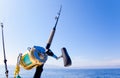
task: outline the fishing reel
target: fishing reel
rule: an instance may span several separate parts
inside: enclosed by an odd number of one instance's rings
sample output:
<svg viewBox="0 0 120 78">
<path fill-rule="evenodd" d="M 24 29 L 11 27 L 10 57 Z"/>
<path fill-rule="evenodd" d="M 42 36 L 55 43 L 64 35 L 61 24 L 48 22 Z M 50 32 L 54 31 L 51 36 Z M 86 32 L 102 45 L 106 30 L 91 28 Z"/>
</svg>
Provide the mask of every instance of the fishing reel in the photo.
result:
<svg viewBox="0 0 120 78">
<path fill-rule="evenodd" d="M 46 50 L 42 47 L 38 46 L 33 46 L 32 48 L 28 48 L 28 49 L 24 54 L 20 53 L 17 59 L 16 69 L 14 75 L 15 73 L 15 77 L 18 73 L 19 75 L 20 67 L 21 65 L 24 69 L 29 70 L 33 68 L 34 67 L 40 66 L 44 64 L 45 64 L 46 60 L 47 62 L 48 56 L 50 56 L 56 59 L 57 60 L 61 58 L 63 58 L 64 66 L 66 67 L 71 65 L 72 64 L 71 59 L 65 47 L 64 46 L 61 50 L 62 55 L 58 57 L 53 53 L 50 49 L 45 51 Z"/>
<path fill-rule="evenodd" d="M 28 48 L 28 51 L 23 54 L 20 53 L 18 57 L 17 63 L 21 65 L 24 69 L 29 70 L 33 68 L 34 67 L 35 67 L 39 66 L 43 64 L 47 61 L 48 57 L 49 56 L 50 56 L 56 59 L 57 60 L 61 58 L 63 58 L 64 66 L 66 67 L 71 65 L 72 64 L 71 59 L 65 47 L 64 46 L 61 50 L 61 56 L 57 57 L 50 49 L 45 51 L 46 50 L 42 47 L 38 46 L 35 46 L 31 48 Z"/>
</svg>

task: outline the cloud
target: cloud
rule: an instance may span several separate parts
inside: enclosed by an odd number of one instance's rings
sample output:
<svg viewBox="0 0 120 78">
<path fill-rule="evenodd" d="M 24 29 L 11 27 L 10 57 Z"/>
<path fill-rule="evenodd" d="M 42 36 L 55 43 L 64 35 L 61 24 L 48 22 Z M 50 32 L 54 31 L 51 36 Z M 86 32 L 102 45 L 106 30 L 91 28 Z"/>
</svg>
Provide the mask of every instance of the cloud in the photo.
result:
<svg viewBox="0 0 120 78">
<path fill-rule="evenodd" d="M 103 60 L 89 59 L 84 58 L 80 57 L 75 57 L 73 58 L 72 59 L 72 63 L 73 61 L 72 67 L 83 68 L 120 68 L 120 59 L 119 58 L 117 59 L 111 59 Z"/>
<path fill-rule="evenodd" d="M 111 60 L 105 61 L 104 60 L 103 65 L 110 66 L 120 66 L 120 59 L 113 59 Z"/>
</svg>

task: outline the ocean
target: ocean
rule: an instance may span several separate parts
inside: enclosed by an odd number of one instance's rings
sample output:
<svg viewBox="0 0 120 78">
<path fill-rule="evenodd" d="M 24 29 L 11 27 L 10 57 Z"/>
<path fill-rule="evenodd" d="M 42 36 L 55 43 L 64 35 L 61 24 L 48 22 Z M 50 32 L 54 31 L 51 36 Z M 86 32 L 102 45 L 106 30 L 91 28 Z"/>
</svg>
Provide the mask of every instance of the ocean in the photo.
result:
<svg viewBox="0 0 120 78">
<path fill-rule="evenodd" d="M 66 68 L 68 69 L 64 68 L 66 69 L 62 68 L 61 69 L 55 68 L 44 68 L 44 70 L 42 74 L 42 77 L 40 78 L 120 78 L 120 69 L 72 69 Z M 33 78 L 33 77 L 35 70 L 36 69 L 28 70 L 21 69 L 20 74 L 21 77 L 24 78 Z M 12 66 L 8 66 L 9 74 L 9 78 L 13 78 L 14 68 L 16 67 Z M 0 78 L 5 78 L 5 70 L 4 66 L 0 66 Z"/>
</svg>

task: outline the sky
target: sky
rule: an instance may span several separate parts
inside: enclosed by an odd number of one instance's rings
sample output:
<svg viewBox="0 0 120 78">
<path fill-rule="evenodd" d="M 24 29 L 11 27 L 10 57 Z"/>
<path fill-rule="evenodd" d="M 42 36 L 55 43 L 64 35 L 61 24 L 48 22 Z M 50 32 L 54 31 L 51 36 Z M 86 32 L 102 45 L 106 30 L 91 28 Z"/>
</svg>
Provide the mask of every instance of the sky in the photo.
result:
<svg viewBox="0 0 120 78">
<path fill-rule="evenodd" d="M 61 49 L 62 47 L 66 47 L 69 54 L 72 60 L 72 66 L 70 67 L 79 68 L 110 68 L 108 67 L 113 68 L 112 67 L 116 68 L 120 67 L 120 1 L 118 0 L 73 0 L 69 1 L 65 0 L 0 0 L 0 20 L 4 25 L 5 48 L 6 49 L 7 63 L 9 65 L 15 65 L 16 63 L 17 57 L 19 53 L 23 53 L 27 51 L 27 47 L 31 47 L 35 45 L 45 47 L 50 33 L 55 23 L 55 15 L 56 17 L 58 10 L 59 12 L 60 5 L 62 5 L 62 10 L 60 18 L 58 23 L 56 32 L 51 46 L 51 50 L 58 56 L 62 55 L 61 54 Z M 46 65 L 54 66 L 54 65 L 63 67 L 63 61 L 62 59 L 58 60 L 53 59 L 55 58 L 49 57 L 46 63 Z M 2 44 L 2 40 L 1 38 L 0 47 L 0 64 L 3 64 L 3 55 Z"/>
</svg>

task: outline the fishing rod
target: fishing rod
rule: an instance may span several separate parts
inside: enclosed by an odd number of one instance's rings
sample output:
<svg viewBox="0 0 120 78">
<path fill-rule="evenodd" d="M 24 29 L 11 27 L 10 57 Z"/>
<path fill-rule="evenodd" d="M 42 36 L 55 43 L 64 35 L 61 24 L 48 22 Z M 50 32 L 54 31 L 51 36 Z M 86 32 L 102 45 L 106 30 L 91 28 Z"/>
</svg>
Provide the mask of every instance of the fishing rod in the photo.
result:
<svg viewBox="0 0 120 78">
<path fill-rule="evenodd" d="M 46 46 L 46 50 L 48 50 L 50 47 L 55 33 L 57 24 L 61 13 L 62 7 L 61 5 L 59 12 L 58 11 L 58 16 L 56 16 L 55 20 L 56 18 L 56 21 L 55 26 L 54 26 L 49 38 Z"/>
<path fill-rule="evenodd" d="M 61 58 L 63 58 L 64 66 L 67 67 L 71 65 L 72 63 L 71 59 L 65 47 L 64 47 L 61 49 L 62 53 L 58 58 L 50 49 L 51 44 L 55 33 L 58 21 L 61 13 L 62 7 L 63 6 L 61 6 L 57 16 L 56 17 L 56 21 L 51 33 L 50 34 L 47 44 L 45 47 L 46 48 L 44 48 L 40 46 L 33 46 L 32 48 L 28 48 L 28 51 L 23 54 L 21 53 L 19 54 L 16 66 L 14 73 L 14 78 L 17 78 L 15 77 L 19 78 L 20 77 L 19 73 L 20 71 L 20 67 L 21 65 L 24 69 L 29 70 L 33 68 L 33 67 L 37 67 L 36 70 L 34 77 L 35 78 L 40 78 L 41 75 L 40 70 L 42 73 L 42 69 L 39 68 L 39 67 L 44 65 L 47 60 L 48 56 L 51 56 L 57 60 Z"/>
<path fill-rule="evenodd" d="M 8 72 L 7 65 L 7 61 L 6 57 L 5 50 L 4 38 L 3 27 L 3 23 L 1 23 L 2 36 L 3 49 L 4 58 L 5 70 L 6 78 L 8 78 Z"/>
<path fill-rule="evenodd" d="M 59 58 L 63 58 L 64 64 L 65 67 L 70 66 L 72 63 L 71 59 L 68 53 L 66 48 L 64 47 L 61 49 L 62 53 L 62 55 L 58 57 L 55 55 L 54 54 L 51 50 L 50 52 L 49 49 L 50 47 L 55 33 L 57 24 L 61 13 L 62 7 L 61 5 L 59 12 L 58 11 L 58 16 L 56 16 L 56 22 L 54 27 L 53 28 L 47 43 L 46 48 L 46 53 L 51 56 L 54 56 L 54 58 L 59 59 Z"/>
</svg>

